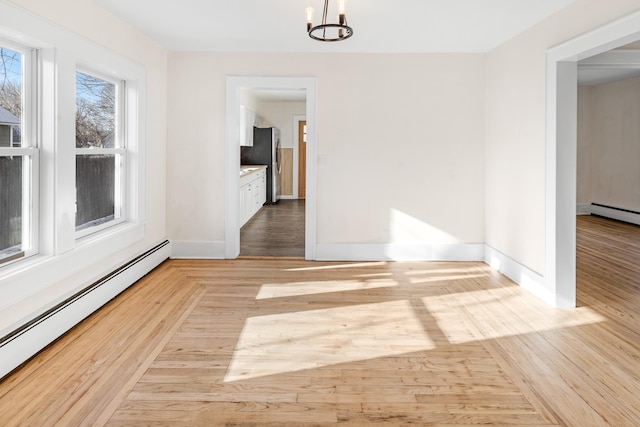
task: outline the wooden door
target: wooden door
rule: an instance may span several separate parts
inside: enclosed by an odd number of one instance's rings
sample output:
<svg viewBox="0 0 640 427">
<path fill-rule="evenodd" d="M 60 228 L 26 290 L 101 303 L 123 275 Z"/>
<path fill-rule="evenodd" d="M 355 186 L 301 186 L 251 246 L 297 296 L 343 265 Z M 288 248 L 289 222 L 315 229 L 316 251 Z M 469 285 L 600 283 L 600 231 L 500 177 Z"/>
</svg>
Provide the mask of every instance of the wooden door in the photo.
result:
<svg viewBox="0 0 640 427">
<path fill-rule="evenodd" d="M 303 199 L 306 197 L 306 121 L 299 121 L 298 136 L 298 198 Z"/>
</svg>

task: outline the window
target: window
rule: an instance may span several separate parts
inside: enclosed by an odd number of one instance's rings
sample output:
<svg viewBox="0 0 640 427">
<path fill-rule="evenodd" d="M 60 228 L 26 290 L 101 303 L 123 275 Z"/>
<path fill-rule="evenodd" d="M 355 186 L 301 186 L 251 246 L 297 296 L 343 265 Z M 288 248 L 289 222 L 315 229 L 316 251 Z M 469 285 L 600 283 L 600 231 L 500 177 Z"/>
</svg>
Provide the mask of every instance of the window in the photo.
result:
<svg viewBox="0 0 640 427">
<path fill-rule="evenodd" d="M 76 71 L 76 209 L 75 224 L 78 238 L 123 221 L 123 197 L 125 162 L 125 149 L 121 129 L 121 90 L 124 83 L 82 72 Z"/>
<path fill-rule="evenodd" d="M 80 282 L 94 280 L 95 272 L 109 268 L 116 259 L 128 259 L 146 239 L 146 159 L 147 69 L 144 65 L 77 35 L 6 2 L 0 1 L 0 97 L 18 99 L 10 105 L 19 107 L 19 113 L 3 114 L 3 126 L 0 132 L 0 305 L 16 308 L 17 319 L 32 315 L 32 300 L 54 302 L 75 291 Z M 88 130 L 81 129 L 76 142 L 76 91 L 80 103 L 86 102 L 90 116 L 98 125 L 92 138 Z M 76 71 L 89 77 L 85 85 L 80 81 L 80 91 L 76 87 Z M 82 168 L 93 161 L 99 165 Z"/>
<path fill-rule="evenodd" d="M 38 155 L 35 143 L 31 138 L 32 128 L 30 109 L 32 105 L 28 95 L 34 91 L 30 86 L 31 82 L 30 50 L 19 46 L 10 46 L 0 40 L 0 265 L 36 252 L 35 221 L 37 214 L 36 187 L 35 189 Z"/>
</svg>

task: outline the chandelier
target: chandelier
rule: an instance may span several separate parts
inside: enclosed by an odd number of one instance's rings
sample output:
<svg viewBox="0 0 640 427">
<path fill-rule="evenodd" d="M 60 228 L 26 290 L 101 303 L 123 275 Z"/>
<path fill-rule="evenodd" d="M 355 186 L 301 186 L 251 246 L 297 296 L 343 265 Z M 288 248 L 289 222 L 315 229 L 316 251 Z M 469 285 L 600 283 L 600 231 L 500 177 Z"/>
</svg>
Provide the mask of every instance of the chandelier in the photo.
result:
<svg viewBox="0 0 640 427">
<path fill-rule="evenodd" d="M 309 36 L 315 40 L 327 42 L 332 42 L 345 40 L 353 35 L 353 29 L 348 26 L 345 11 L 346 0 L 337 0 L 337 6 L 338 10 L 337 23 L 327 23 L 328 5 L 329 0 L 324 0 L 324 6 L 322 20 L 321 24 L 314 26 L 313 25 L 314 8 L 308 6 L 305 10 L 305 13 L 307 21 L 307 31 Z"/>
</svg>

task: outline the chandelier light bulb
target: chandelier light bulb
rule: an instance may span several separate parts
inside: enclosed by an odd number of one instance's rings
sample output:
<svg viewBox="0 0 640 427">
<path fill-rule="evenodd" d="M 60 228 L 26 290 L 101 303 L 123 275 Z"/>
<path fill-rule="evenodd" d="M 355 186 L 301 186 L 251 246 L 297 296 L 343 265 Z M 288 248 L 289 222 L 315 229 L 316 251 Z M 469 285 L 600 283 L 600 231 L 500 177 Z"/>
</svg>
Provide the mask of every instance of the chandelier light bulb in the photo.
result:
<svg viewBox="0 0 640 427">
<path fill-rule="evenodd" d="M 347 0 L 337 0 L 338 4 L 338 14 L 341 15 L 345 15 L 346 1 Z"/>
<path fill-rule="evenodd" d="M 307 7 L 305 10 L 305 14 L 307 22 L 307 31 L 310 31 L 312 27 L 313 21 L 314 11 L 313 7 Z"/>
</svg>

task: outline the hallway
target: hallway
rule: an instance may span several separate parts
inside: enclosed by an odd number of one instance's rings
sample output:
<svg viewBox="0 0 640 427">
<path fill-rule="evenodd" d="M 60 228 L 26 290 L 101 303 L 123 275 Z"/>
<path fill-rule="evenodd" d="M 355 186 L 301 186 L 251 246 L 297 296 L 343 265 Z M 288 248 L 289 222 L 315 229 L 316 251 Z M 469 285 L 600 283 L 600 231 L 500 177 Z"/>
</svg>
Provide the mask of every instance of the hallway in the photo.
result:
<svg viewBox="0 0 640 427">
<path fill-rule="evenodd" d="M 257 214 L 240 229 L 240 257 L 305 257 L 305 199 L 289 200 L 280 200 L 276 205 L 264 205 Z"/>
</svg>

